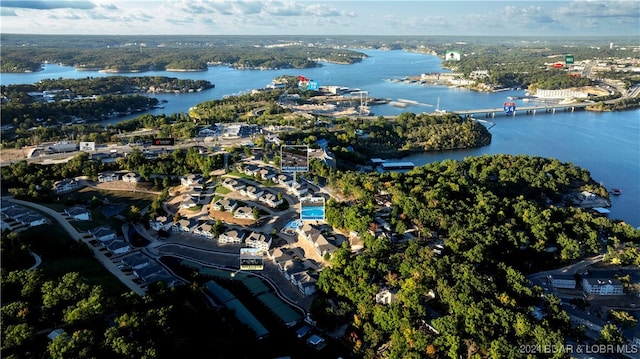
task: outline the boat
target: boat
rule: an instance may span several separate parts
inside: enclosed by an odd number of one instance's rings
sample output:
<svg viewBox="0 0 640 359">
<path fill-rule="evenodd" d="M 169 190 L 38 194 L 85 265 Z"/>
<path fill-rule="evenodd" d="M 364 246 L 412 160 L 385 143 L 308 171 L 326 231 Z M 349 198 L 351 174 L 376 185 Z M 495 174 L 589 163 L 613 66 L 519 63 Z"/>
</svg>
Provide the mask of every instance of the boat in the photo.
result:
<svg viewBox="0 0 640 359">
<path fill-rule="evenodd" d="M 622 190 L 618 188 L 613 188 L 611 191 L 612 194 L 615 195 L 620 195 L 622 194 Z"/>
</svg>

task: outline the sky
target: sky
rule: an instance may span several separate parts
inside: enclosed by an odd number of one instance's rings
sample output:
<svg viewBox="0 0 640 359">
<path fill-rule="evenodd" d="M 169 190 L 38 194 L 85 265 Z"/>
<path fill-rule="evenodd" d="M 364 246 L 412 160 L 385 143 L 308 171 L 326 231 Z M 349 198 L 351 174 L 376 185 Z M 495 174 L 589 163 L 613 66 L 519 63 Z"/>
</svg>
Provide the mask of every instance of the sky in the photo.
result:
<svg viewBox="0 0 640 359">
<path fill-rule="evenodd" d="M 536 1 L 522 0 L 500 1 L 445 1 L 423 0 L 406 1 L 378 0 L 323 1 L 305 0 L 0 0 L 0 33 L 41 34 L 130 35 L 350 35 L 410 35 L 433 36 L 449 35 L 508 36 L 630 36 L 640 38 L 640 0 L 608 0 Z"/>
</svg>

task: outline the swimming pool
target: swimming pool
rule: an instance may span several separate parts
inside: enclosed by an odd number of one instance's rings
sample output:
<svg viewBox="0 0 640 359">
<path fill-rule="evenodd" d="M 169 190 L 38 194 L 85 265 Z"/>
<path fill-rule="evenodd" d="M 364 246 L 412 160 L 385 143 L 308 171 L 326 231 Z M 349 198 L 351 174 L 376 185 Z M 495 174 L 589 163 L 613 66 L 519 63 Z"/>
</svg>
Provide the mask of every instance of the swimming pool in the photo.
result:
<svg viewBox="0 0 640 359">
<path fill-rule="evenodd" d="M 324 220 L 325 213 L 324 208 L 324 206 L 303 206 L 301 212 L 301 220 Z"/>
</svg>

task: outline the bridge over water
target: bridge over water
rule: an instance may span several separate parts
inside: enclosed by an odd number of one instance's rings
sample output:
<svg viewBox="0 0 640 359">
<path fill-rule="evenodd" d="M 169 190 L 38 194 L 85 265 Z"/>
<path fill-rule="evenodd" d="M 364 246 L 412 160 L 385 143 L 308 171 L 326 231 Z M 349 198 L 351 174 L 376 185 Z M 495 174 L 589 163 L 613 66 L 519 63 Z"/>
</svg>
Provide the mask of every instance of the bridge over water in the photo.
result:
<svg viewBox="0 0 640 359">
<path fill-rule="evenodd" d="M 533 114 L 540 113 L 554 113 L 557 111 L 568 111 L 572 112 L 576 110 L 583 109 L 589 105 L 589 103 L 577 103 L 575 104 L 549 104 L 517 107 L 515 111 L 510 116 L 516 116 L 517 113 Z M 483 115 L 486 117 L 495 117 L 496 114 L 505 114 L 503 106 L 496 108 L 475 109 L 465 110 L 455 110 L 449 112 L 465 117 L 470 117 L 474 115 Z"/>
</svg>

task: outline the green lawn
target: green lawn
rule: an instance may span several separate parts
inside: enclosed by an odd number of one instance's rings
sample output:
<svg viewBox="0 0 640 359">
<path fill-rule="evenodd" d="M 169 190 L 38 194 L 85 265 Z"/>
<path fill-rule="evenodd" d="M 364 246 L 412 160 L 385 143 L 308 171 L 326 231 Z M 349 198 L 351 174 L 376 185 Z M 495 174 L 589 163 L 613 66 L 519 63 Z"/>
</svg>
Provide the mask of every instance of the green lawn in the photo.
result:
<svg viewBox="0 0 640 359">
<path fill-rule="evenodd" d="M 93 188 L 87 187 L 65 195 L 62 199 L 63 203 L 50 203 L 44 205 L 61 212 L 65 209 L 73 206 L 73 204 L 81 204 L 93 207 L 91 210 L 91 221 L 74 221 L 70 223 L 79 231 L 86 231 L 101 226 L 108 226 L 115 230 L 119 231 L 123 222 L 112 215 L 108 216 L 102 211 L 105 210 L 109 213 L 110 208 L 122 207 L 118 214 L 125 216 L 131 206 L 136 206 L 141 210 L 150 204 L 157 196 L 153 194 L 125 191 L 112 191 Z M 90 205 L 95 197 L 100 202 L 96 207 Z"/>
<path fill-rule="evenodd" d="M 215 189 L 215 193 L 216 193 L 220 194 L 225 195 L 232 192 L 231 190 L 223 186 L 217 186 Z"/>
<path fill-rule="evenodd" d="M 129 291 L 130 290 L 108 271 L 104 267 L 93 255 L 90 249 L 84 244 L 72 240 L 60 226 L 54 225 L 43 225 L 30 228 L 19 235 L 30 245 L 33 252 L 40 256 L 42 260 L 41 269 L 47 279 L 56 280 L 68 272 L 77 272 L 91 284 L 100 285 L 109 293 L 117 294 Z"/>
</svg>

